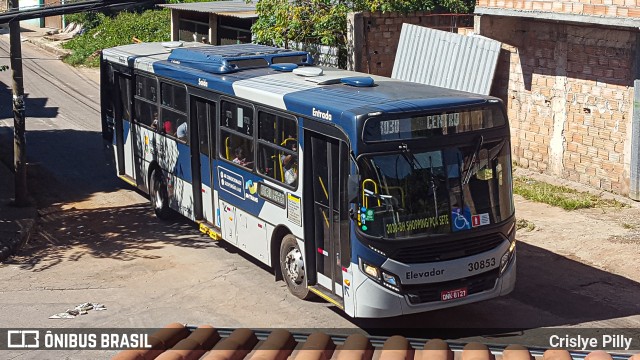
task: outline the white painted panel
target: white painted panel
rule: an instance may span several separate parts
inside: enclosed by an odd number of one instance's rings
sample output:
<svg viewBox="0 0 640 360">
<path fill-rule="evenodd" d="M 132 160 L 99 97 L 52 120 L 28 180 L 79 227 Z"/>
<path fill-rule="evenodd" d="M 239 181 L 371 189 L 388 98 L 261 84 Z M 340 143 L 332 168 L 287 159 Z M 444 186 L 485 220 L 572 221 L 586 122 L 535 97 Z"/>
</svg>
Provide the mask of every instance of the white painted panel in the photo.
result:
<svg viewBox="0 0 640 360">
<path fill-rule="evenodd" d="M 203 208 L 203 216 L 206 221 L 212 224 L 216 223 L 215 222 L 213 210 L 213 194 L 212 190 L 209 186 L 202 184 L 202 190 L 201 192 Z M 201 175 L 205 177 L 205 174 Z"/>
<path fill-rule="evenodd" d="M 331 290 L 332 288 L 332 280 L 328 277 L 320 273 L 317 273 L 317 277 L 318 283 L 319 284 L 327 289 Z"/>
<path fill-rule="evenodd" d="M 129 125 L 128 134 L 124 134 L 125 142 L 124 144 L 125 174 L 135 180 L 134 161 L 133 148 L 135 139 L 132 134 L 132 126 Z"/>
<path fill-rule="evenodd" d="M 269 259 L 266 235 L 267 234 L 266 223 L 252 216 L 245 212 L 238 209 L 236 212 L 236 217 L 237 221 L 236 226 L 236 232 L 238 239 L 238 247 L 242 250 L 264 263 L 267 264 Z"/>
<path fill-rule="evenodd" d="M 174 175 L 168 176 L 169 182 L 167 185 L 170 203 L 170 207 L 186 217 L 195 221 L 195 217 L 193 209 L 193 187 L 191 183 L 185 181 Z"/>
<path fill-rule="evenodd" d="M 235 221 L 236 213 L 236 208 L 233 206 L 223 201 L 220 201 L 221 223 L 221 230 L 223 239 L 232 244 L 237 244 L 236 231 L 236 225 Z"/>
<path fill-rule="evenodd" d="M 217 227 L 221 227 L 221 209 L 219 205 L 219 200 L 218 191 L 214 189 L 214 209 L 215 223 L 214 223 Z"/>
</svg>

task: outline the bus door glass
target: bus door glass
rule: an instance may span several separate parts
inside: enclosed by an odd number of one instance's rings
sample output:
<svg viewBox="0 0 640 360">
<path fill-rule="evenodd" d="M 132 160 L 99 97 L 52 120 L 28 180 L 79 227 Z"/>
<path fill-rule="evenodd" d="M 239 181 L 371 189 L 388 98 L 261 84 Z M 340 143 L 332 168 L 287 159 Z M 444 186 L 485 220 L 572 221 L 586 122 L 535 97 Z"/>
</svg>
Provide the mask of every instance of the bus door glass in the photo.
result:
<svg viewBox="0 0 640 360">
<path fill-rule="evenodd" d="M 219 222 L 216 221 L 216 207 L 217 199 L 214 199 L 213 173 L 212 172 L 214 168 L 213 161 L 215 157 L 215 124 L 216 104 L 210 101 L 201 98 L 191 97 L 191 124 L 197 126 L 197 134 L 194 135 L 198 142 L 198 147 L 192 145 L 192 149 L 195 159 L 199 159 L 199 167 L 192 167 L 195 169 L 199 169 L 199 173 L 201 186 L 197 186 L 197 176 L 194 177 L 194 203 L 196 207 L 196 218 L 205 220 L 209 223 L 219 227 Z M 193 171 L 195 175 L 198 171 Z"/>
<path fill-rule="evenodd" d="M 127 76 L 120 73 L 115 73 L 116 83 L 116 91 L 117 91 L 115 108 L 116 124 L 116 143 L 117 149 L 118 171 L 118 175 L 125 175 L 135 180 L 133 143 L 134 144 L 130 105 L 131 93 L 131 79 Z"/>
<path fill-rule="evenodd" d="M 344 263 L 342 257 L 348 258 L 349 254 L 342 254 L 341 249 L 347 248 L 348 238 L 348 214 L 346 202 L 346 172 L 348 161 L 346 144 L 334 139 L 312 134 L 311 139 L 311 156 L 313 160 L 311 164 L 313 181 L 314 213 L 314 234 L 316 253 L 316 269 L 318 277 L 318 284 L 338 296 L 342 298 L 342 271 Z"/>
</svg>

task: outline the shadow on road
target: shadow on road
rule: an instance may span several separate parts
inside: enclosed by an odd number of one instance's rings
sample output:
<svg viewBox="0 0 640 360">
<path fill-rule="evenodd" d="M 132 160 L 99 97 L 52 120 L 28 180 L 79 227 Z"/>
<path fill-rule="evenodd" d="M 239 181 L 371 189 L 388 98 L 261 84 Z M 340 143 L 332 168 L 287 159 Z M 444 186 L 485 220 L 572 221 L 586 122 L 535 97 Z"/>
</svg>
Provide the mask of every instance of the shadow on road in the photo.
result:
<svg viewBox="0 0 640 360">
<path fill-rule="evenodd" d="M 146 204 L 120 207 L 105 207 L 97 209 L 73 209 L 46 214 L 41 219 L 39 229 L 25 248 L 21 249 L 17 255 L 13 257 L 10 263 L 19 265 L 21 269 L 41 272 L 66 261 L 77 261 L 83 257 L 106 258 L 124 261 L 131 261 L 139 258 L 150 259 L 161 259 L 150 251 L 170 245 L 202 249 L 217 246 L 207 238 L 198 236 L 192 222 L 177 217 L 174 222 L 162 222 L 154 217 L 152 212 Z"/>
<path fill-rule="evenodd" d="M 49 98 L 30 98 L 28 93 L 24 95 L 25 101 L 25 114 L 27 118 L 29 117 L 46 118 L 55 119 L 58 115 L 58 107 L 46 107 Z M 0 82 L 0 120 L 7 119 L 13 119 L 12 100 L 12 90 L 10 86 L 1 81 Z"/>
<path fill-rule="evenodd" d="M 520 337 L 526 330 L 544 327 L 563 327 L 590 322 L 595 322 L 638 315 L 637 299 L 640 299 L 640 283 L 596 268 L 523 242 L 518 242 L 517 258 L 517 281 L 515 290 L 508 296 L 469 305 L 419 314 L 379 320 L 359 320 L 354 322 L 372 335 L 388 335 L 401 334 L 408 337 L 458 339 L 491 334 L 495 334 L 494 339 L 506 338 L 505 342 L 514 341 L 513 337 Z"/>
<path fill-rule="evenodd" d="M 30 194 L 35 200 L 39 208 L 59 207 L 63 204 L 77 202 L 89 199 L 91 195 L 100 192 L 113 192 L 129 187 L 115 176 L 115 167 L 110 163 L 110 158 L 104 150 L 103 141 L 100 133 L 89 131 L 65 130 L 27 130 L 28 189 Z M 11 128 L 5 127 L 0 127 L 0 160 L 11 167 L 13 162 L 13 132 Z"/>
</svg>

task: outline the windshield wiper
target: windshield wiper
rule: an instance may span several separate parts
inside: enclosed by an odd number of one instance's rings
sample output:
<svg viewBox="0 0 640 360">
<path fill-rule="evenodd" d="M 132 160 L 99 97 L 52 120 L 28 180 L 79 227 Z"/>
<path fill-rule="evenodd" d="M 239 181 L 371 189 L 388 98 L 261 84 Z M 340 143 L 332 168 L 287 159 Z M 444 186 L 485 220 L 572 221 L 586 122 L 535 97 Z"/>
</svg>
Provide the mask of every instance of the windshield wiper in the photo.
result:
<svg viewBox="0 0 640 360">
<path fill-rule="evenodd" d="M 468 184 L 470 180 L 471 175 L 471 170 L 477 161 L 478 154 L 482 146 L 484 141 L 484 138 L 481 134 L 478 140 L 469 165 L 465 173 L 465 177 L 462 183 L 464 185 Z"/>
<path fill-rule="evenodd" d="M 407 144 L 404 143 L 399 146 L 401 153 L 403 157 L 411 167 L 413 171 L 414 170 L 424 170 L 424 167 L 420 164 L 420 160 L 416 157 L 414 153 L 408 148 Z"/>
<path fill-rule="evenodd" d="M 411 167 L 413 169 L 411 170 L 416 169 L 416 162 L 420 165 L 415 156 L 409 149 L 407 145 L 408 144 L 402 143 L 403 144 L 399 145 L 399 149 L 401 150 L 401 154 L 403 157 Z"/>
</svg>

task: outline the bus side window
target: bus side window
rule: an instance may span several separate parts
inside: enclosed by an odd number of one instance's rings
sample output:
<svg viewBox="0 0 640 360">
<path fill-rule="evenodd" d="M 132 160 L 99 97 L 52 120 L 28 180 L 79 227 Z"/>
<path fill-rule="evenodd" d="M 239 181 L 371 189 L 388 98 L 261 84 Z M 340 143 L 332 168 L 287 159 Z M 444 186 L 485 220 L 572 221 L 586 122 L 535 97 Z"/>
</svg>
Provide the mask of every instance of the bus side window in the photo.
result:
<svg viewBox="0 0 640 360">
<path fill-rule="evenodd" d="M 274 114 L 263 111 L 260 111 L 258 115 L 258 152 L 260 155 L 258 159 L 258 171 L 262 174 L 273 179 L 294 187 L 297 186 L 298 164 L 298 150 L 297 152 L 298 140 L 297 123 L 295 119 Z"/>
<path fill-rule="evenodd" d="M 221 139 L 224 139 L 219 147 L 219 152 L 220 156 L 238 165 L 252 169 L 254 165 L 253 119 L 253 108 L 228 101 L 221 101 L 220 106 L 220 127 Z"/>
</svg>

